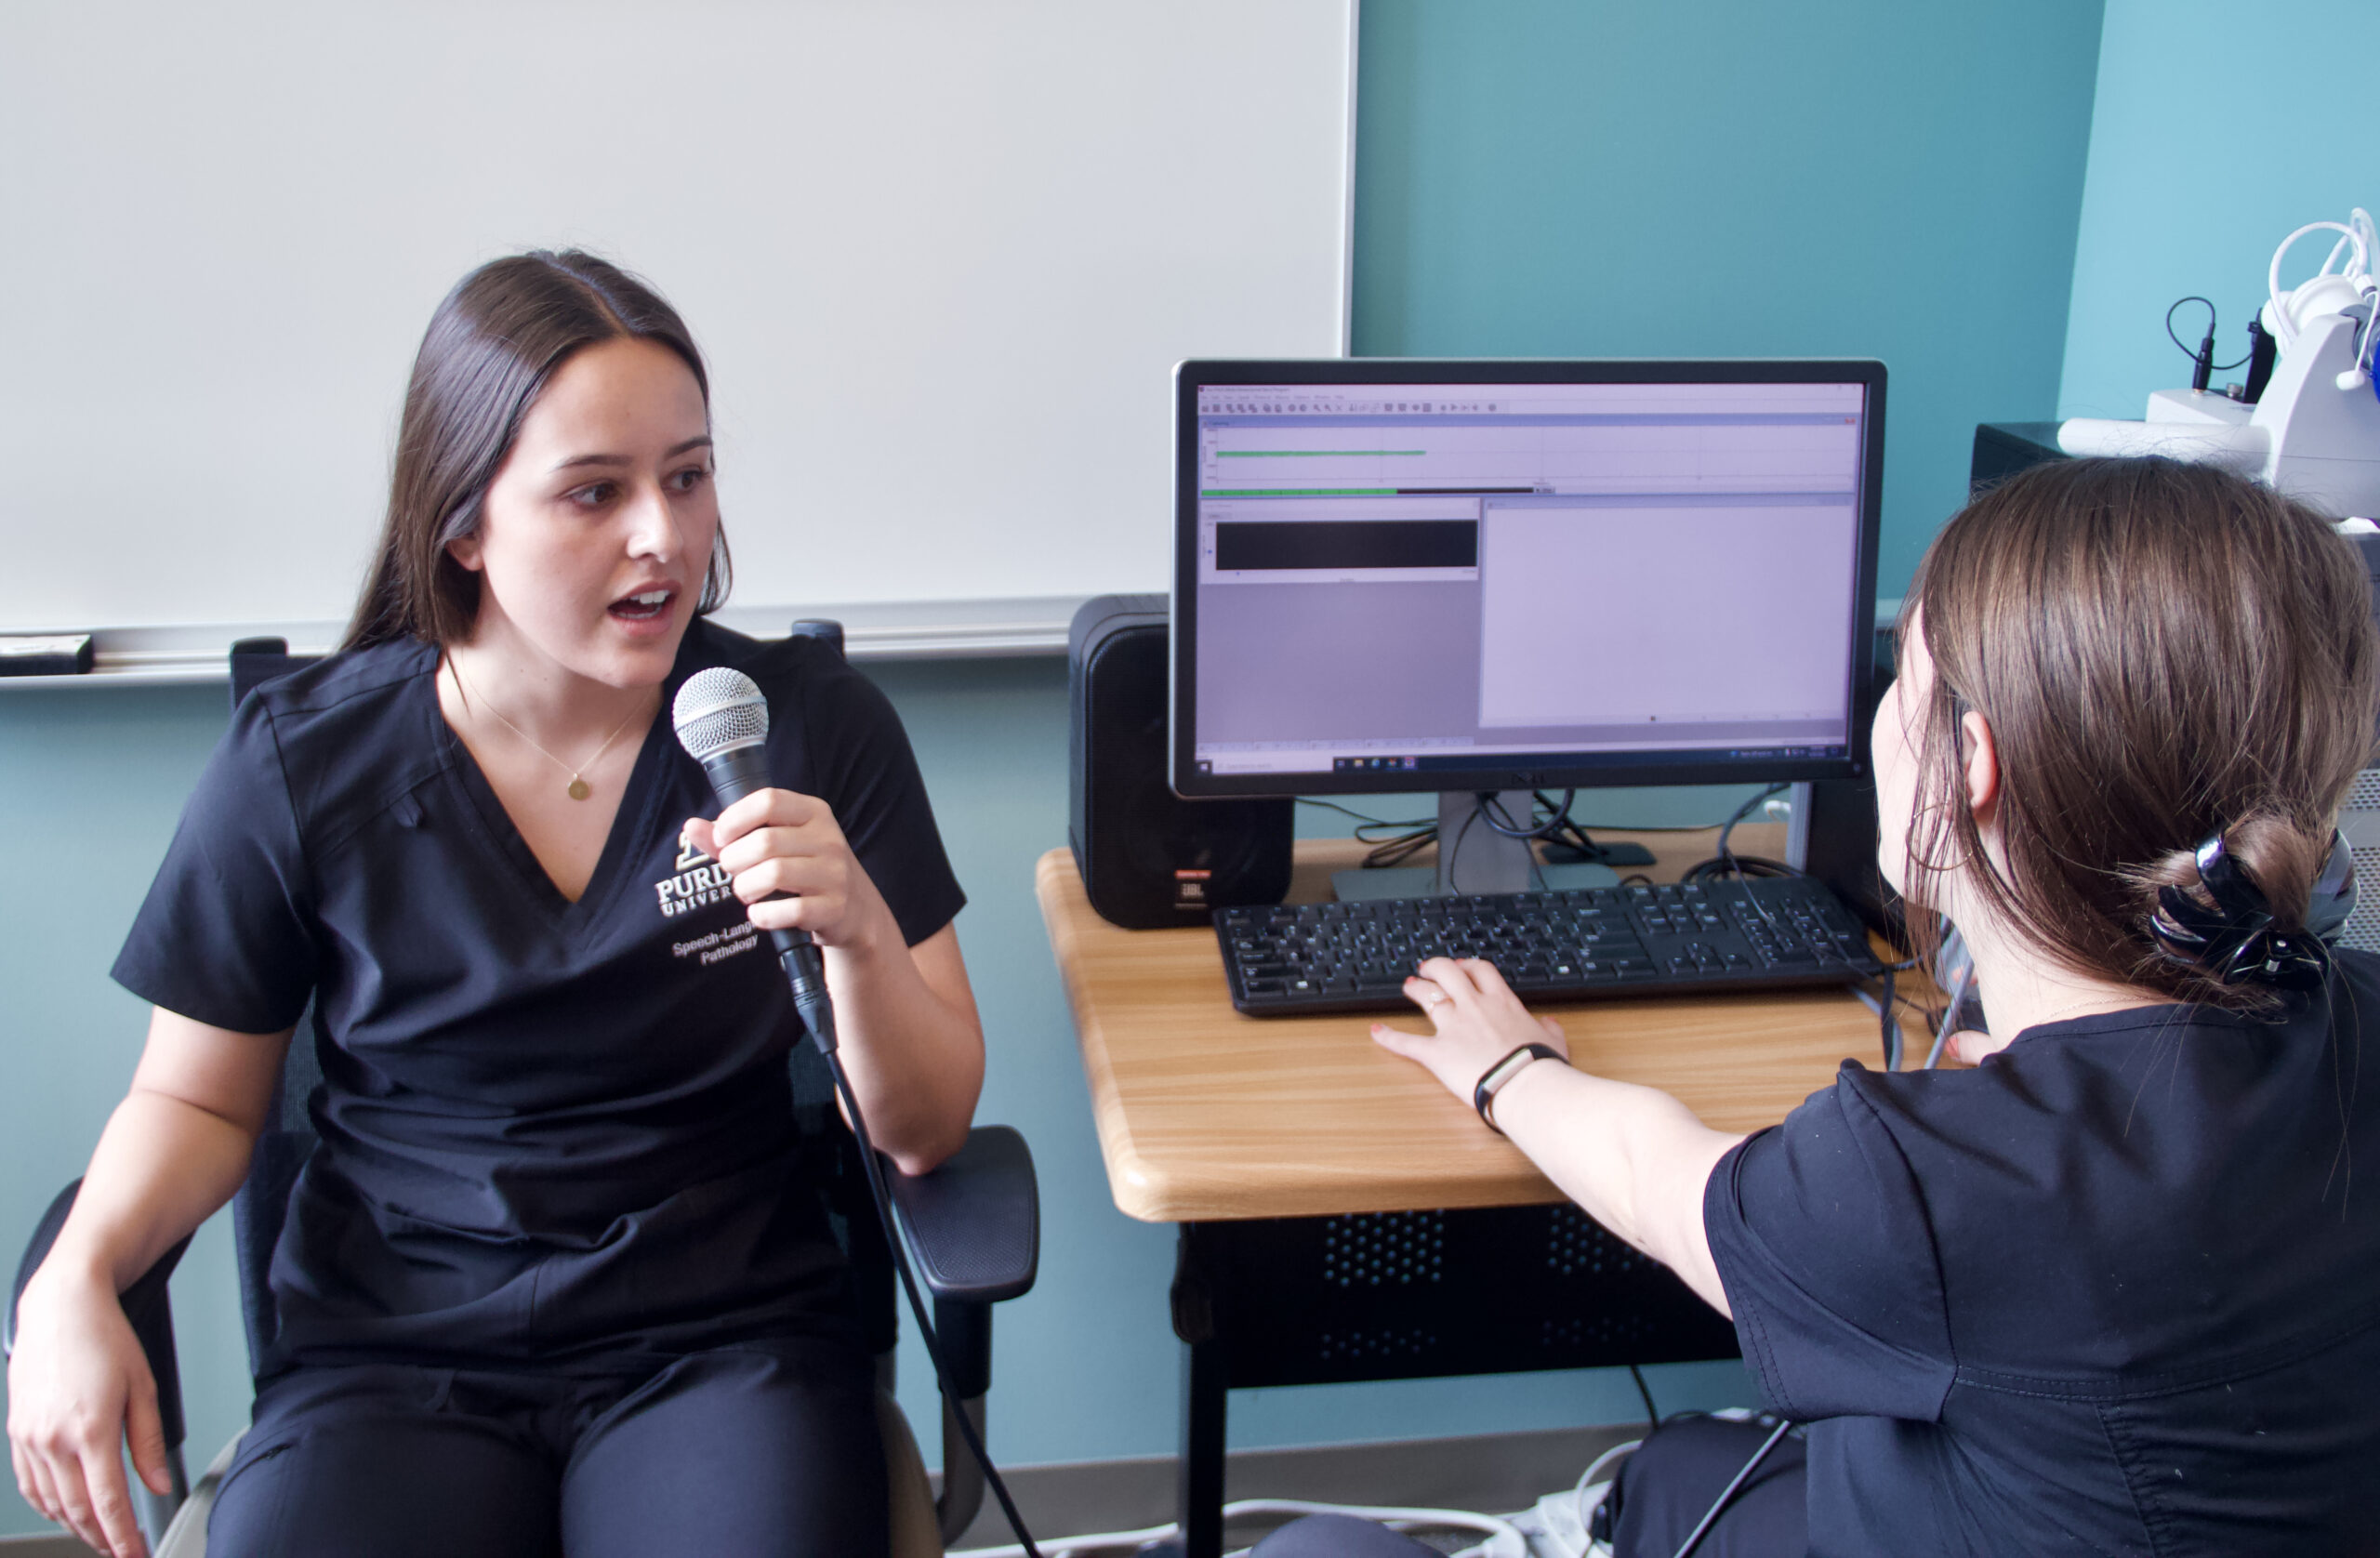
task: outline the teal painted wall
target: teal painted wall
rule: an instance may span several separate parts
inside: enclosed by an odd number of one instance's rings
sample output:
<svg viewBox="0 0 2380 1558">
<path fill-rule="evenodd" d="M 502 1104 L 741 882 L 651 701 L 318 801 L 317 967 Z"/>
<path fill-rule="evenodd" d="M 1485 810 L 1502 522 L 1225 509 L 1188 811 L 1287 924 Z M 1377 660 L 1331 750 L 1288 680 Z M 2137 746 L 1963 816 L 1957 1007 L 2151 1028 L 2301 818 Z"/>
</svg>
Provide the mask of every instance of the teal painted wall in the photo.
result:
<svg viewBox="0 0 2380 1558">
<path fill-rule="evenodd" d="M 2058 406 L 2060 415 L 2139 418 L 2149 391 L 2188 385 L 2189 361 L 2164 336 L 2163 314 L 2177 297 L 2200 294 L 2218 306 L 2217 363 L 2245 355 L 2247 321 L 2268 296 L 2268 270 L 2275 246 L 2294 230 L 2315 219 L 2344 221 L 2356 205 L 2380 212 L 2380 157 L 2375 157 L 2370 76 L 2350 63 L 2368 59 L 2376 12 L 2370 0 L 2108 0 Z M 2291 287 L 2314 273 L 2336 235 L 2312 234 L 2293 248 L 2281 281 Z M 2194 348 L 2205 315 L 2195 304 L 2176 314 L 2176 329 Z"/>
<path fill-rule="evenodd" d="M 2055 396 L 2099 23 L 2096 4 L 2020 0 L 1959 9 L 1843 2 L 1784 11 L 1750 0 L 1681 7 L 1510 3 L 1492 7 L 1371 1 L 1365 7 L 1356 247 L 1356 347 L 1370 353 L 1882 355 L 1893 368 L 1883 588 L 1893 593 L 1930 531 L 1960 500 L 1973 421 L 2044 415 Z M 916 742 L 971 906 L 959 926 L 993 1047 L 982 1118 L 1023 1127 L 1040 1163 L 1046 1237 L 1040 1287 L 1000 1314 L 995 1450 L 1018 1463 L 1163 1453 L 1174 1445 L 1178 1361 L 1165 1319 L 1170 1233 L 1125 1220 L 1108 1200 L 1064 1001 L 1030 890 L 1034 859 L 1064 838 L 1064 666 L 1038 659 L 876 667 Z M 220 689 L 0 692 L 0 1252 L 14 1252 L 53 1189 L 76 1172 L 130 1073 L 145 1018 L 104 973 L 223 717 Z M 1438 1434 L 1621 1420 L 1637 1414 L 1626 1378 L 1607 1371 L 1236 1394 L 1232 1440 L 1239 1446 Z M 195 1455 L 204 1458 L 245 1419 L 245 1367 L 223 1229 L 210 1223 L 176 1286 Z M 1590 823 L 1715 822 L 1731 798 L 1704 792 L 1627 792 L 1581 802 Z M 1730 1365 L 1655 1370 L 1664 1407 L 1747 1401 L 1743 1374 Z M 902 1395 L 914 1421 L 935 1420 L 922 1354 L 906 1345 Z M 41 1528 L 10 1488 L 0 1496 L 0 1535 Z"/>
<path fill-rule="evenodd" d="M 1880 594 L 1897 595 L 1933 531 L 1964 501 L 1975 423 L 2047 417 L 2056 400 L 2100 24 L 2096 0 L 2000 0 L 1956 6 L 1845 0 L 1791 6 L 1739 0 L 1677 6 L 1542 0 L 1486 6 L 1368 0 L 1363 16 L 1354 345 L 1366 355 L 1876 356 L 1890 369 Z"/>
</svg>

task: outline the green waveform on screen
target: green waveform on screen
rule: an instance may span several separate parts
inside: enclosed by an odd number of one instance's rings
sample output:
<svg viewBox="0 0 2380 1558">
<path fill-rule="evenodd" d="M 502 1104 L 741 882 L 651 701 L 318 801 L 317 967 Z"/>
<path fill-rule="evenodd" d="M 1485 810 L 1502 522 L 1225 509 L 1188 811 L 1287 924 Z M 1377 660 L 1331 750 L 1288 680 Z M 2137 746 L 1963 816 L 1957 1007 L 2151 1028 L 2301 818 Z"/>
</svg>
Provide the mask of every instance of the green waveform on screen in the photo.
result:
<svg viewBox="0 0 2380 1558">
<path fill-rule="evenodd" d="M 1298 497 L 1326 495 L 1389 496 L 1398 495 L 1400 489 L 1380 488 L 1298 488 L 1277 489 L 1209 488 L 1200 490 L 1201 497 Z"/>
</svg>

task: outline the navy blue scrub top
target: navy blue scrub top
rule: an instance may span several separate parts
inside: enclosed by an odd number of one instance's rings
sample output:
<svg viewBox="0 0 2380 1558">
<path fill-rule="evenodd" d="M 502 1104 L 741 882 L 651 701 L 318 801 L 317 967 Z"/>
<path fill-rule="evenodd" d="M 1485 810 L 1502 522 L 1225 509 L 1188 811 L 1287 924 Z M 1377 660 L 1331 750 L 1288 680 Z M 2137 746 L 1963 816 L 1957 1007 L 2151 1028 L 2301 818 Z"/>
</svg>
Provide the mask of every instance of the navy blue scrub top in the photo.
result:
<svg viewBox="0 0 2380 1558">
<path fill-rule="evenodd" d="M 606 1367 L 753 1338 L 848 1327 L 846 1284 L 818 1193 L 800 1171 L 786 1059 L 801 1034 L 780 970 L 716 865 L 679 841 L 681 823 L 717 811 L 704 773 L 677 743 L 665 710 L 646 737 L 595 874 L 575 904 L 555 889 L 437 705 L 433 647 L 404 641 L 338 655 L 262 687 L 245 701 L 205 772 L 112 973 L 138 997 L 205 1023 L 250 1034 L 290 1027 L 311 993 L 324 1084 L 310 1103 L 322 1142 L 300 1174 L 271 1274 L 282 1327 L 269 1366 L 397 1359 Z M 668 687 L 707 666 L 734 665 L 754 677 L 771 704 L 769 762 L 778 786 L 825 799 L 911 945 L 940 931 L 962 905 L 910 748 L 889 702 L 834 652 L 800 638 L 764 646 L 699 620 L 689 629 Z"/>
<path fill-rule="evenodd" d="M 1705 1188 L 1705 1224 L 1750 1367 L 1770 1406 L 1809 1428 L 1809 1529 L 1813 1554 L 2323 1554 L 2380 1552 L 2380 1081 L 2357 1082 L 2380 1024 L 2380 958 L 2342 951 L 2328 990 L 2293 998 L 2277 1023 L 2175 1005 L 2038 1025 L 1973 1071 L 1874 1074 L 1847 1062 L 1834 1086 L 1724 1157 Z"/>
</svg>

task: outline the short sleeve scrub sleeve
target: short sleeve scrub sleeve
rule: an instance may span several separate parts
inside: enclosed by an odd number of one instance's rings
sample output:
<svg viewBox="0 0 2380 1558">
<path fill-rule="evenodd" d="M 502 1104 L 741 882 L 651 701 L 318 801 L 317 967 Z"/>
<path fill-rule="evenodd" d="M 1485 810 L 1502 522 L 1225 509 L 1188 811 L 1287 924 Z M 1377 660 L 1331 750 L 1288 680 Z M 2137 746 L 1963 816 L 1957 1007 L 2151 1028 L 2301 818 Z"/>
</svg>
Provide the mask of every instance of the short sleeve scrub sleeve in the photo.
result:
<svg viewBox="0 0 2380 1558">
<path fill-rule="evenodd" d="M 235 1033 L 277 1034 L 314 1003 L 309 1032 L 324 1077 L 308 1106 L 320 1142 L 299 1175 L 271 1275 L 278 1326 L 266 1372 L 298 1363 L 438 1358 L 491 1366 L 628 1367 L 736 1340 L 850 1326 L 850 1296 L 818 1191 L 815 1148 L 796 1127 L 786 1060 L 801 1033 L 780 973 L 718 865 L 680 840 L 682 820 L 717 810 L 703 772 L 657 719 L 640 751 L 596 873 L 575 903 L 555 890 L 436 705 L 434 649 L 406 642 L 340 654 L 267 685 L 246 700 L 205 770 L 113 970 L 120 984 L 158 1006 Z M 772 705 L 768 757 L 775 784 L 826 799 L 911 945 L 941 931 L 963 906 L 911 750 L 888 700 L 831 650 L 801 639 L 762 645 L 699 621 L 689 631 L 666 693 L 698 668 L 730 664 L 754 677 Z"/>
<path fill-rule="evenodd" d="M 1705 1188 L 1705 1224 L 1749 1367 L 1771 1408 L 1809 1427 L 1808 1480 L 1814 1552 L 1960 1551 L 1926 1488 L 1939 1485 L 1938 1443 L 1924 1427 L 1937 1421 L 1955 1379 L 1943 1296 L 1924 1207 L 1897 1145 L 1865 1097 L 1847 1081 L 1814 1096 L 1778 1127 L 1751 1137 L 1720 1160 Z"/>
</svg>

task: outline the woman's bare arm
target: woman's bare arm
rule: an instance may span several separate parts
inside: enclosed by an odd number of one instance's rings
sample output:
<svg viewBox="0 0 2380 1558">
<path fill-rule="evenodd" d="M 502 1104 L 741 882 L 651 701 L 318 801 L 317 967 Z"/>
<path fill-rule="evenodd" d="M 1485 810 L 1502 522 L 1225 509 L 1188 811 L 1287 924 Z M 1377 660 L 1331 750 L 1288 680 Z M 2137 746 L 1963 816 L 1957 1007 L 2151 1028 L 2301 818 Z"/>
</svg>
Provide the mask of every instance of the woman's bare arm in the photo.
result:
<svg viewBox="0 0 2380 1558">
<path fill-rule="evenodd" d="M 1714 1167 L 1742 1137 L 1712 1130 L 1673 1096 L 1654 1089 L 1610 1080 L 1558 1064 L 1541 1063 L 1527 1067 L 1502 1089 L 1494 1104 L 1497 1123 L 1548 1178 L 1606 1229 L 1663 1263 L 1723 1314 L 1733 1316 L 1712 1259 L 1702 1213 L 1705 1186 Z"/>
<path fill-rule="evenodd" d="M 1722 1314 L 1731 1313 L 1712 1260 L 1702 1215 L 1703 1191 L 1716 1164 L 1742 1137 L 1711 1129 L 1670 1094 L 1541 1061 L 1516 1073 L 1493 1100 L 1496 1124 L 1562 1191 L 1609 1231 L 1667 1265 Z M 1425 1036 L 1375 1024 L 1372 1036 L 1385 1048 L 1422 1064 L 1467 1105 L 1483 1073 L 1522 1044 L 1547 1043 L 1567 1057 L 1567 1045 L 1557 1024 L 1531 1016 L 1490 963 L 1440 958 L 1426 962 L 1406 989 L 1430 1018 L 1436 1032 Z"/>
<path fill-rule="evenodd" d="M 828 977 L 836 997 L 844 1065 L 878 1148 L 891 1155 L 905 1174 L 927 1172 L 964 1144 L 983 1078 L 985 1056 L 980 1023 L 954 926 L 947 925 L 914 947 L 903 946 L 897 933 L 867 955 L 836 949 L 827 957 Z"/>
<path fill-rule="evenodd" d="M 835 1003 L 841 1059 L 876 1145 L 908 1174 L 929 1170 L 963 1145 L 983 1077 L 984 1051 L 979 1019 L 954 927 L 947 925 L 911 947 L 894 916 L 851 849 L 826 802 L 793 792 L 769 788 L 744 798 L 711 822 L 689 819 L 684 836 L 728 869 L 753 921 L 764 929 L 798 928 L 809 931 L 825 952 L 824 966 Z"/>
<path fill-rule="evenodd" d="M 121 1291 L 228 1200 L 245 1178 L 292 1034 L 247 1035 L 213 1027 L 157 1008 L 128 1093 L 103 1131 L 72 1213 L 50 1254 L 106 1274 Z"/>
<path fill-rule="evenodd" d="M 102 1552 L 135 1558 L 143 1551 L 119 1458 L 128 1440 L 135 1467 L 153 1490 L 164 1491 L 165 1472 L 155 1385 L 116 1297 L 230 1198 L 245 1178 L 291 1034 L 236 1034 L 158 1009 L 130 1089 L 104 1129 L 70 1216 L 19 1302 L 17 1347 L 9 1364 L 9 1440 L 19 1485 L 30 1503 Z"/>
</svg>

